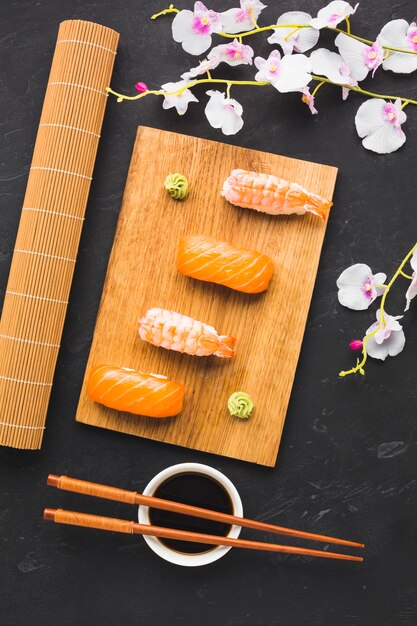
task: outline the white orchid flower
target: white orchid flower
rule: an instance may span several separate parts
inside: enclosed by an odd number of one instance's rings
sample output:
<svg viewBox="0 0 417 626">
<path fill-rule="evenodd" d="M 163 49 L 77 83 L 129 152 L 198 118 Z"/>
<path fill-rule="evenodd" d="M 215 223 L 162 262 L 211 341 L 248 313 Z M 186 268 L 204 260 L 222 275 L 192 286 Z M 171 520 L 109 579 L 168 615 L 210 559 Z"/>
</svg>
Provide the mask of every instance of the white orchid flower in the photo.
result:
<svg viewBox="0 0 417 626">
<path fill-rule="evenodd" d="M 235 39 L 232 43 L 219 45 L 213 48 L 206 59 L 202 60 L 199 65 L 182 74 L 181 78 L 185 80 L 190 80 L 206 73 L 217 67 L 221 62 L 225 62 L 231 66 L 248 64 L 252 64 L 252 62 L 254 52 L 251 46 L 245 45 Z"/>
<path fill-rule="evenodd" d="M 318 74 L 328 78 L 334 83 L 342 85 L 342 97 L 345 101 L 349 94 L 349 88 L 346 86 L 357 86 L 357 81 L 351 76 L 349 66 L 338 53 L 332 52 L 321 47 L 320 49 L 313 51 L 310 56 L 313 74 Z"/>
<path fill-rule="evenodd" d="M 281 28 L 275 29 L 272 35 L 268 38 L 268 42 L 272 44 L 276 44 L 280 45 L 285 55 L 290 54 L 294 51 L 303 53 L 311 49 L 316 45 L 320 35 L 320 31 L 312 27 L 298 29 L 290 27 L 288 28 Z M 277 21 L 277 25 L 284 24 L 293 24 L 308 25 L 311 21 L 311 15 L 307 13 L 298 11 L 293 11 L 282 14 Z"/>
<path fill-rule="evenodd" d="M 405 336 L 402 327 L 398 321 L 404 316 L 392 316 L 384 312 L 383 315 L 383 323 L 378 331 L 367 341 L 366 346 L 367 354 L 371 357 L 376 359 L 385 360 L 387 356 L 396 356 L 403 350 L 405 343 Z M 368 328 L 365 335 L 368 335 L 378 327 L 381 319 L 381 312 L 378 308 L 376 315 L 377 321 Z"/>
<path fill-rule="evenodd" d="M 270 82 L 279 92 L 284 93 L 302 90 L 311 80 L 311 65 L 310 61 L 305 55 L 301 54 L 286 56 L 282 58 L 278 50 L 273 50 L 267 59 L 260 57 L 255 58 L 254 63 L 258 70 L 255 76 L 255 80 L 259 82 Z"/>
<path fill-rule="evenodd" d="M 371 70 L 373 76 L 377 68 L 383 63 L 384 51 L 379 36 L 372 46 L 367 45 L 344 34 L 340 33 L 335 39 L 335 43 L 342 58 L 348 66 L 350 70 L 350 75 L 357 81 L 363 81 Z"/>
<path fill-rule="evenodd" d="M 380 35 L 381 43 L 385 46 L 392 47 L 417 52 L 417 24 L 414 22 L 410 24 L 405 19 L 397 19 L 389 22 L 382 28 Z M 387 57 L 383 62 L 383 69 L 392 71 L 396 73 L 403 73 L 407 74 L 417 70 L 417 54 L 402 53 L 390 51 Z"/>
<path fill-rule="evenodd" d="M 208 72 L 217 67 L 221 61 L 221 59 L 213 56 L 209 61 L 209 59 L 205 59 L 200 62 L 199 65 L 189 70 L 181 75 L 181 79 L 189 81 L 188 80 L 195 78 Z"/>
<path fill-rule="evenodd" d="M 312 19 L 310 23 L 312 27 L 319 29 L 327 27 L 335 27 L 342 21 L 355 13 L 360 3 L 356 4 L 354 8 L 347 2 L 340 0 L 335 0 L 319 11 L 316 18 Z"/>
<path fill-rule="evenodd" d="M 400 148 L 406 142 L 406 137 L 400 126 L 406 121 L 407 117 L 401 107 L 401 102 L 398 98 L 394 103 L 378 98 L 376 99 L 369 99 L 360 106 L 355 117 L 355 123 L 358 134 L 363 140 L 362 143 L 365 148 L 380 154 L 385 154 L 390 153 Z"/>
<path fill-rule="evenodd" d="M 236 34 L 242 32 L 251 30 L 255 28 L 258 17 L 262 11 L 267 6 L 258 0 L 240 0 L 240 8 L 232 8 L 220 14 L 224 32 L 231 34 Z"/>
<path fill-rule="evenodd" d="M 309 108 L 311 113 L 313 114 L 317 114 L 318 112 L 316 108 L 315 107 L 315 98 L 310 92 L 310 90 L 308 86 L 304 87 L 301 91 L 303 95 L 302 96 L 302 102 L 306 104 Z"/>
<path fill-rule="evenodd" d="M 199 55 L 209 49 L 212 43 L 212 33 L 217 33 L 222 31 L 223 26 L 220 18 L 220 14 L 206 8 L 202 2 L 199 1 L 194 4 L 194 11 L 187 10 L 183 10 L 177 13 L 172 23 L 172 34 L 175 41 L 181 43 L 184 50 L 189 53 L 195 55 Z"/>
<path fill-rule="evenodd" d="M 179 95 L 169 95 L 169 93 L 178 91 L 187 84 L 187 81 L 183 80 L 178 82 L 170 82 L 162 85 L 162 89 L 168 94 L 164 96 L 164 100 L 162 105 L 164 109 L 176 108 L 179 115 L 185 114 L 188 108 L 188 104 L 191 102 L 198 102 L 198 100 L 188 88 Z"/>
<path fill-rule="evenodd" d="M 209 122 L 214 128 L 221 129 L 225 135 L 232 135 L 237 133 L 243 126 L 243 121 L 242 117 L 243 109 L 241 105 L 235 99 L 226 97 L 226 94 L 215 90 L 211 90 L 206 92 L 210 99 L 205 108 L 205 113 Z"/>
<path fill-rule="evenodd" d="M 252 47 L 248 45 L 244 45 L 235 38 L 231 43 L 218 45 L 211 50 L 207 57 L 210 62 L 216 60 L 219 62 L 224 62 L 231 66 L 244 65 L 252 64 L 254 52 Z"/>
<path fill-rule="evenodd" d="M 413 270 L 412 279 L 408 289 L 406 293 L 406 303 L 405 312 L 409 309 L 411 301 L 417 294 L 417 251 L 415 251 L 411 259 L 410 263 Z"/>
<path fill-rule="evenodd" d="M 386 279 L 386 274 L 382 273 L 373 274 L 371 268 L 365 264 L 359 263 L 351 266 L 344 270 L 339 277 L 336 282 L 338 289 L 338 299 L 340 304 L 353 310 L 364 310 L 368 308 L 376 298 L 380 296 L 384 293 L 385 289 L 384 283 Z"/>
</svg>

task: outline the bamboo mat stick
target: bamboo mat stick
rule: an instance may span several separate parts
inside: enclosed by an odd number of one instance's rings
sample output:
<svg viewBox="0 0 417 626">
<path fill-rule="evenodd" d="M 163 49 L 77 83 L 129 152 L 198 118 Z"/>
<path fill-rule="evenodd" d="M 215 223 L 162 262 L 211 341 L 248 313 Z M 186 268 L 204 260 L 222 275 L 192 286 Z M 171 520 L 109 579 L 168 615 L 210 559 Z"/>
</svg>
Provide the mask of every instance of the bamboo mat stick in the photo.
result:
<svg viewBox="0 0 417 626">
<path fill-rule="evenodd" d="M 77 20 L 61 22 L 43 107 L 8 281 L 0 325 L 0 444 L 23 449 L 40 449 L 44 432 L 48 405 L 86 207 L 107 98 L 106 88 L 110 83 L 119 36 L 117 32 L 95 23 Z"/>
</svg>

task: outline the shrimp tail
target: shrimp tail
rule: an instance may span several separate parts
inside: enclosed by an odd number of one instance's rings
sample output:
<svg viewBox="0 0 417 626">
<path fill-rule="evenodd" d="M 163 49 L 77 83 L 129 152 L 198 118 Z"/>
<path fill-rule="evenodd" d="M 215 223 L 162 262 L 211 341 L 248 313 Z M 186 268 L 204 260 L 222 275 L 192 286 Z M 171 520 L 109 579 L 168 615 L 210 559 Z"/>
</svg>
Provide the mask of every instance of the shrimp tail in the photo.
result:
<svg viewBox="0 0 417 626">
<path fill-rule="evenodd" d="M 224 358 L 233 358 L 235 355 L 234 346 L 236 342 L 236 338 L 231 336 L 219 335 L 219 344 L 217 349 L 214 355 Z"/>
<path fill-rule="evenodd" d="M 288 207 L 297 206 L 302 208 L 302 213 L 309 212 L 326 220 L 330 209 L 333 203 L 316 194 L 310 192 L 293 182 L 286 196 L 286 203 Z"/>
<path fill-rule="evenodd" d="M 320 217 L 324 220 L 326 220 L 328 216 L 331 207 L 333 203 L 315 194 L 309 193 L 306 198 L 305 205 L 305 209 L 309 212 Z"/>
</svg>

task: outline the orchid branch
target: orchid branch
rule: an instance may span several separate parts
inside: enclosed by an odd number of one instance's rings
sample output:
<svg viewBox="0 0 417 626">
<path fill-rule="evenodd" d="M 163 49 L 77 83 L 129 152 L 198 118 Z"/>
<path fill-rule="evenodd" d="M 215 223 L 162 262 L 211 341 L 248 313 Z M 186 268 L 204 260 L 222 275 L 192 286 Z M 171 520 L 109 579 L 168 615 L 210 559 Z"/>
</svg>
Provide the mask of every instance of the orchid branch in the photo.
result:
<svg viewBox="0 0 417 626">
<path fill-rule="evenodd" d="M 247 81 L 236 81 L 224 79 L 219 79 L 209 77 L 211 78 L 199 79 L 186 84 L 177 90 L 170 92 L 162 90 L 149 90 L 134 96 L 129 96 L 116 92 L 109 87 L 105 88 L 107 92 L 117 97 L 117 101 L 121 102 L 124 100 L 138 100 L 146 96 L 151 95 L 176 96 L 182 95 L 186 90 L 202 84 L 226 84 L 228 92 L 233 85 L 242 86 L 246 85 L 260 87 L 266 86 L 270 84 L 269 82 Z"/>
<path fill-rule="evenodd" d="M 241 38 L 254 35 L 263 32 L 284 28 L 292 28 L 295 32 L 303 28 L 309 28 L 309 25 L 295 24 L 277 24 L 261 27 L 257 26 L 257 27 L 249 31 L 245 31 L 237 34 L 231 34 L 223 32 L 217 33 L 221 37 L 233 39 L 237 36 Z"/>
<path fill-rule="evenodd" d="M 351 27 L 349 18 L 347 17 L 345 18 L 346 26 L 346 34 L 349 35 L 350 35 L 351 31 Z"/>
<path fill-rule="evenodd" d="M 177 9 L 171 3 L 168 8 L 161 11 L 151 16 L 151 19 L 154 20 L 161 16 L 172 13 L 179 13 L 180 11 L 181 10 Z"/>
<path fill-rule="evenodd" d="M 301 29 L 307 28 L 311 28 L 311 26 L 307 24 L 276 24 L 262 27 L 258 27 L 249 31 L 246 31 L 238 34 L 239 37 L 248 37 L 263 32 L 285 28 L 284 29 L 292 28 L 295 32 Z M 339 28 L 326 26 L 324 29 L 343 34 L 351 38 L 366 44 L 372 46 L 374 42 L 365 38 L 355 35 L 350 32 L 350 27 L 347 31 Z M 400 52 L 400 53 L 416 55 L 417 51 L 406 49 L 402 49 L 384 45 L 381 45 L 383 49 L 389 52 Z M 220 32 L 219 35 L 223 37 L 232 39 L 236 38 L 236 35 L 223 32 Z"/>
<path fill-rule="evenodd" d="M 331 30 L 335 32 L 344 34 L 349 37 L 356 40 L 371 46 L 374 42 L 370 40 L 361 37 L 353 34 L 349 32 L 349 33 L 342 29 L 335 27 L 326 27 L 326 29 Z M 416 55 L 417 52 L 412 50 L 406 49 L 402 49 L 384 45 L 381 45 L 383 49 L 389 52 L 397 52 L 407 54 Z"/>
<path fill-rule="evenodd" d="M 138 100 L 149 95 L 177 96 L 181 95 L 186 89 L 190 89 L 198 85 L 205 84 L 224 84 L 228 87 L 235 86 L 250 86 L 263 87 L 271 84 L 269 82 L 247 81 L 232 80 L 213 78 L 211 76 L 207 78 L 194 80 L 186 84 L 177 90 L 171 92 L 167 92 L 163 90 L 150 90 L 131 96 L 125 95 L 117 92 L 108 87 L 106 88 L 107 92 L 117 97 L 118 102 L 125 100 Z M 344 87 L 352 91 L 375 98 L 398 100 L 402 101 L 404 105 L 409 104 L 417 105 L 417 100 L 413 100 L 408 98 L 389 95 L 384 95 L 362 89 L 358 86 L 336 83 L 327 78 L 319 76 L 312 75 L 312 79 L 319 82 L 313 93 L 314 95 L 323 84 L 330 84 L 339 87 Z"/>
<path fill-rule="evenodd" d="M 417 99 L 384 95 L 364 89 L 357 84 L 372 72 L 372 77 L 379 66 L 400 73 L 410 73 L 417 69 L 416 61 L 413 57 L 401 58 L 401 54 L 417 54 L 417 25 L 402 20 L 402 29 L 406 29 L 397 42 L 400 48 L 382 45 L 381 41 L 395 41 L 395 21 L 388 22 L 374 42 L 352 34 L 350 18 L 357 9 L 348 3 L 332 0 L 328 6 L 320 9 L 314 19 L 307 15 L 307 23 L 280 23 L 280 21 L 302 21 L 303 17 L 280 16 L 275 24 L 259 26 L 257 21 L 264 6 L 260 0 L 240 0 L 240 6 L 220 13 L 207 8 L 203 2 L 196 2 L 193 11 L 176 9 L 173 4 L 151 16 L 153 20 L 168 14 L 174 14 L 172 32 L 174 40 L 181 44 L 184 50 L 195 56 L 212 47 L 212 36 L 217 34 L 228 39 L 227 43 L 214 46 L 199 65 L 182 74 L 181 80 L 168 82 L 158 89 L 148 89 L 145 83 L 138 81 L 135 86 L 138 94 L 126 95 L 107 87 L 107 92 L 117 96 L 117 102 L 138 100 L 149 95 L 163 95 L 165 109 L 176 108 L 179 115 L 184 115 L 190 102 L 199 102 L 191 89 L 199 85 L 224 85 L 224 91 L 212 90 L 208 92 L 210 99 L 205 108 L 205 114 L 210 124 L 228 134 L 234 134 L 243 127 L 242 105 L 230 95 L 232 86 L 251 86 L 262 87 L 271 84 L 279 93 L 302 92 L 302 103 L 306 103 L 312 114 L 317 114 L 313 98 L 324 84 L 330 84 L 343 89 L 343 99 L 350 90 L 371 98 L 360 105 L 355 117 L 356 128 L 365 148 L 381 154 L 386 154 L 398 149 L 405 143 L 406 137 L 401 127 L 408 117 L 403 111 L 409 104 L 417 105 Z M 258 71 L 254 80 L 233 80 L 213 77 L 211 72 L 223 62 L 231 66 L 254 64 Z M 284 55 L 275 47 L 266 59 L 256 55 L 252 47 L 244 44 L 244 38 L 267 31 L 276 33 L 268 40 L 281 46 Z M 322 48 L 314 49 L 309 58 L 303 53 L 315 47 L 323 29 L 345 34 L 334 41 L 339 53 Z M 383 127 L 383 141 L 379 141 L 377 134 Z M 313 80 L 318 82 L 310 91 L 309 83 Z M 368 123 L 376 115 L 377 122 Z M 355 40 L 367 46 L 355 44 Z M 317 75 L 311 75 L 313 67 Z M 302 53 L 292 56 L 293 51 Z M 382 102 L 371 102 L 375 98 Z M 387 64 L 382 63 L 389 57 Z"/>
<path fill-rule="evenodd" d="M 312 97 L 314 98 L 318 91 L 327 81 L 323 80 L 322 79 L 314 89 L 312 93 L 311 94 Z"/>
<path fill-rule="evenodd" d="M 362 349 L 362 358 L 360 362 L 358 361 L 357 365 L 349 370 L 340 372 L 338 376 L 342 377 L 359 372 L 361 375 L 365 375 L 364 367 L 368 358 L 367 347 L 368 341 L 380 330 L 385 326 L 385 303 L 389 292 L 399 276 L 401 275 L 412 280 L 412 277 L 404 273 L 403 269 L 406 264 L 411 258 L 417 249 L 417 242 L 414 245 L 404 258 L 386 287 L 381 299 L 379 310 L 380 310 L 380 317 L 379 322 L 373 331 L 364 337 Z"/>
<path fill-rule="evenodd" d="M 413 280 L 413 277 L 409 275 L 402 271 L 401 270 L 400 275 L 409 280 Z"/>
<path fill-rule="evenodd" d="M 404 103 L 404 106 L 410 104 L 417 105 L 417 100 L 413 100 L 408 98 L 391 95 L 385 95 L 365 90 L 358 86 L 343 84 L 336 83 L 327 78 L 319 76 L 312 75 L 312 79 L 318 81 L 340 87 L 343 87 L 352 91 L 375 98 L 393 100 L 399 100 Z"/>
</svg>

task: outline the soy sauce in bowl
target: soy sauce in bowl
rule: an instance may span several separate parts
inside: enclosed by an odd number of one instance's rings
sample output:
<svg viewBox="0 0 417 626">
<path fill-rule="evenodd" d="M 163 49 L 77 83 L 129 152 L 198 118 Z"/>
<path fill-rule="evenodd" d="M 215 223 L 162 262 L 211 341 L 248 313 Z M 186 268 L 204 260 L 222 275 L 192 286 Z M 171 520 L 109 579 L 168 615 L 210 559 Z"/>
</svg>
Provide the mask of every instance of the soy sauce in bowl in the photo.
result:
<svg viewBox="0 0 417 626">
<path fill-rule="evenodd" d="M 156 497 L 230 514 L 234 514 L 232 502 L 229 495 L 221 484 L 207 475 L 195 472 L 182 472 L 170 477 L 161 484 L 153 494 Z M 150 523 L 156 526 L 222 536 L 228 535 L 231 529 L 230 525 L 218 522 L 151 508 L 149 512 Z M 215 546 L 204 544 L 164 538 L 158 540 L 171 550 L 188 554 L 200 554 L 212 550 Z"/>
</svg>

